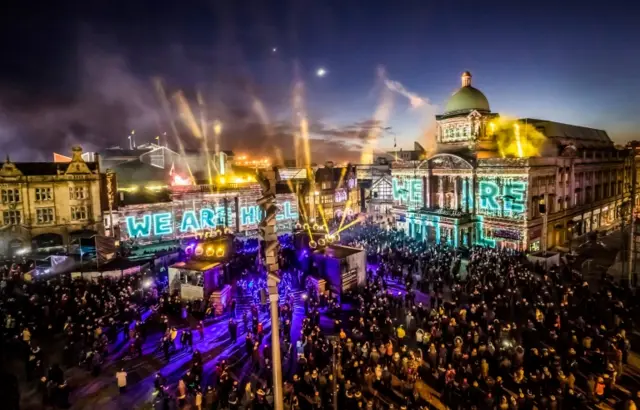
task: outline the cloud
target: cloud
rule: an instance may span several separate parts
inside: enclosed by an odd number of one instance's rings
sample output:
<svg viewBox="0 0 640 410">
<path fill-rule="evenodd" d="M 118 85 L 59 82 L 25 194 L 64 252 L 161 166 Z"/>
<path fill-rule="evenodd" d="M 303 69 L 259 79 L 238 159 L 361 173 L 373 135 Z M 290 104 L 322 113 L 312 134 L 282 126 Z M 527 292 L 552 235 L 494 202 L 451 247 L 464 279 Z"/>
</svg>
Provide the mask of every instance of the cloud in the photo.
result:
<svg viewBox="0 0 640 410">
<path fill-rule="evenodd" d="M 258 121 L 252 120 L 246 122 L 236 123 L 224 131 L 222 137 L 223 145 L 233 150 L 237 153 L 245 153 L 253 155 L 266 156 L 276 159 L 277 155 L 281 155 L 283 159 L 294 159 L 294 141 L 299 135 L 298 129 L 290 122 L 282 121 L 271 124 L 268 128 Z M 312 162 L 322 163 L 328 160 L 333 160 L 339 162 L 357 162 L 360 157 L 360 153 L 368 135 L 367 123 L 359 122 L 340 127 L 336 126 L 328 126 L 320 121 L 315 121 L 309 125 L 309 142 Z M 374 126 L 369 123 L 368 127 Z"/>
<path fill-rule="evenodd" d="M 404 96 L 409 100 L 410 106 L 414 109 L 418 108 L 423 107 L 429 104 L 428 100 L 421 97 L 417 94 L 407 90 L 400 82 L 391 80 L 385 78 L 384 82 L 385 86 L 391 90 Z"/>
<path fill-rule="evenodd" d="M 0 111 L 4 114 L 0 120 L 0 152 L 4 151 L 21 160 L 33 161 L 38 160 L 50 160 L 52 151 L 69 151 L 72 145 L 80 144 L 85 149 L 100 149 L 118 142 L 125 143 L 128 132 L 133 129 L 153 129 L 155 134 L 161 121 L 160 107 L 154 96 L 153 88 L 149 82 L 140 79 L 132 73 L 124 58 L 118 55 L 93 50 L 80 57 L 77 72 L 77 84 L 72 95 L 66 98 L 44 98 L 40 96 L 25 95 L 16 89 L 5 88 L 0 91 Z"/>
</svg>

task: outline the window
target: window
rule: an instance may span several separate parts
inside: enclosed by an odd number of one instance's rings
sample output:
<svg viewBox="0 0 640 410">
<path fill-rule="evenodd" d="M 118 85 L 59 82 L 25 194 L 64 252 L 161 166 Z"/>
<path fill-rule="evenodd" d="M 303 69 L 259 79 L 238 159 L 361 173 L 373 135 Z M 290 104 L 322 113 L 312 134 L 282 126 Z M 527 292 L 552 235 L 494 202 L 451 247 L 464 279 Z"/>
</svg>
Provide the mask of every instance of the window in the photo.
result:
<svg viewBox="0 0 640 410">
<path fill-rule="evenodd" d="M 35 197 L 36 201 L 48 201 L 53 199 L 52 194 L 52 189 L 50 188 L 35 188 Z"/>
<path fill-rule="evenodd" d="M 331 189 L 331 181 L 323 181 L 321 185 L 321 189 L 325 190 L 327 189 Z"/>
<path fill-rule="evenodd" d="M 21 223 L 21 213 L 22 212 L 13 210 L 11 211 L 4 211 L 3 213 L 3 217 L 4 225 L 16 225 Z"/>
<path fill-rule="evenodd" d="M 20 190 L 18 189 L 3 189 L 2 192 L 2 202 L 5 203 L 16 203 L 20 202 Z"/>
<path fill-rule="evenodd" d="M 86 199 L 88 196 L 88 192 L 86 187 L 79 187 L 75 186 L 77 187 L 69 187 L 70 199 Z"/>
<path fill-rule="evenodd" d="M 86 206 L 72 206 L 71 209 L 71 219 L 75 221 L 81 220 L 85 220 L 89 219 L 90 209 L 90 207 Z"/>
<path fill-rule="evenodd" d="M 36 209 L 36 214 L 37 224 L 49 224 L 54 222 L 54 209 L 52 208 L 40 208 Z"/>
</svg>

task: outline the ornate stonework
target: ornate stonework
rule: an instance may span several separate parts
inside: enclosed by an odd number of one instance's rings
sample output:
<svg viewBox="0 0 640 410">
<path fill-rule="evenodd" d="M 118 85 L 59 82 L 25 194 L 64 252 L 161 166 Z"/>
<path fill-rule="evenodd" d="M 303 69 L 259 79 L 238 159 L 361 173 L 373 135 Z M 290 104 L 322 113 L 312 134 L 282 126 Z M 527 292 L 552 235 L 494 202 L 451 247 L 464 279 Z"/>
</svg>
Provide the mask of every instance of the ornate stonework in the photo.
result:
<svg viewBox="0 0 640 410">
<path fill-rule="evenodd" d="M 440 169 L 455 170 L 453 169 L 461 170 L 459 169 L 470 170 L 474 167 L 467 161 L 462 158 L 455 155 L 449 154 L 438 154 L 429 159 L 429 168 L 434 170 Z"/>
</svg>

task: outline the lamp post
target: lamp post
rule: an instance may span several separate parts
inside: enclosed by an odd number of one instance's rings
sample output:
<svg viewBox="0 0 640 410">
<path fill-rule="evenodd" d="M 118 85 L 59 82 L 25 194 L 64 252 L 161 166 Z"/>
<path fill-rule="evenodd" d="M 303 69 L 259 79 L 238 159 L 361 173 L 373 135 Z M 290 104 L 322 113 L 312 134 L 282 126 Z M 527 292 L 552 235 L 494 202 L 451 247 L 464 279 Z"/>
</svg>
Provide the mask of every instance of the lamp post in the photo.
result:
<svg viewBox="0 0 640 410">
<path fill-rule="evenodd" d="M 573 229 L 575 225 L 575 221 L 571 220 L 567 222 L 567 229 L 570 234 L 569 237 L 569 254 L 572 255 L 573 253 L 573 249 L 572 245 L 573 241 L 573 236 L 574 232 Z"/>
<path fill-rule="evenodd" d="M 547 221 L 548 217 L 545 199 L 546 195 L 542 198 L 539 203 L 539 211 L 542 216 L 543 221 L 541 242 L 542 248 L 542 253 L 545 257 L 547 253 Z M 545 264 L 546 267 L 546 261 Z"/>
</svg>

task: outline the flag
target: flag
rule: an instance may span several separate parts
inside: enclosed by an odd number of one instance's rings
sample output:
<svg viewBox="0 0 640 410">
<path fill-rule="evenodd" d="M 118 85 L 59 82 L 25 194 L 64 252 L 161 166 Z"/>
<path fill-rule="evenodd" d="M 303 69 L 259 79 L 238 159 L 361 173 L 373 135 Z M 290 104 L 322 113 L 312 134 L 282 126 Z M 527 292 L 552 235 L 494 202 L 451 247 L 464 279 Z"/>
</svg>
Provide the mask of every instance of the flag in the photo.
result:
<svg viewBox="0 0 640 410">
<path fill-rule="evenodd" d="M 103 264 L 108 262 L 115 258 L 117 253 L 117 250 L 115 242 L 115 238 L 100 235 L 96 235 L 95 238 L 96 255 L 97 253 L 98 264 Z"/>
</svg>

